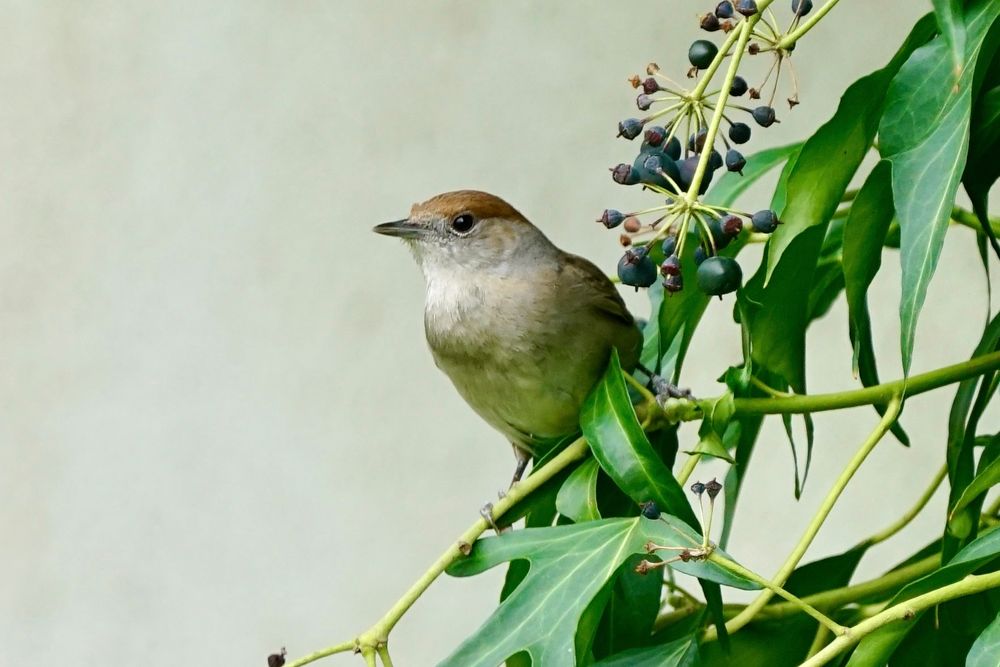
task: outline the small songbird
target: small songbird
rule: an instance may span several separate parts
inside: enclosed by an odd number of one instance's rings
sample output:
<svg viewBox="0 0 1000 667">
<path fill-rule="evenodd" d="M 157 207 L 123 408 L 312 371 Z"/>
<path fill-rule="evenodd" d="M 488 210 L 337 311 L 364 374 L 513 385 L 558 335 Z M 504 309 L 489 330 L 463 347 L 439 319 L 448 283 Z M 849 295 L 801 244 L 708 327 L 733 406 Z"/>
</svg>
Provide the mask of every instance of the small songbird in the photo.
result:
<svg viewBox="0 0 1000 667">
<path fill-rule="evenodd" d="M 408 218 L 375 226 L 374 232 L 406 240 L 426 280 L 425 334 L 437 366 L 447 374 L 460 394 L 479 415 L 512 443 L 517 462 L 512 485 L 519 480 L 531 456 L 544 445 L 578 430 L 580 406 L 605 369 L 613 347 L 617 348 L 623 368 L 630 371 L 638 362 L 642 344 L 641 333 L 612 282 L 591 262 L 557 248 L 544 234 L 504 200 L 485 192 L 467 190 L 443 193 L 413 207 Z"/>
</svg>

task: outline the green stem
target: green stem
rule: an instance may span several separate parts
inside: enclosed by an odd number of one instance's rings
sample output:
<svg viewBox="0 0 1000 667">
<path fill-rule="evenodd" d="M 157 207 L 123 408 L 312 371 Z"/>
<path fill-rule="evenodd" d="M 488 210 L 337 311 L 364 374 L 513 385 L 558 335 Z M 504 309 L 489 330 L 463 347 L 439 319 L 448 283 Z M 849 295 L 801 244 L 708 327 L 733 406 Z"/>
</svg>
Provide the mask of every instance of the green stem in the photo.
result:
<svg viewBox="0 0 1000 667">
<path fill-rule="evenodd" d="M 890 623 L 899 622 L 910 623 L 916 620 L 920 612 L 948 601 L 995 588 L 1000 587 L 1000 571 L 982 575 L 971 575 L 956 583 L 945 586 L 894 605 L 848 629 L 846 633 L 838 637 L 815 655 L 804 662 L 800 667 L 821 667 L 872 632 Z"/>
<path fill-rule="evenodd" d="M 676 479 L 681 486 L 684 486 L 691 475 L 700 459 L 701 455 L 699 454 L 690 454 L 680 472 L 677 474 Z"/>
<path fill-rule="evenodd" d="M 905 514 L 892 524 L 874 535 L 863 543 L 867 546 L 872 546 L 888 539 L 900 531 L 921 512 L 937 490 L 947 474 L 947 466 L 943 465 L 938 471 L 915 505 Z"/>
<path fill-rule="evenodd" d="M 377 647 L 377 652 L 382 663 L 384 667 L 394 667 L 387 646 L 384 644 Z"/>
<path fill-rule="evenodd" d="M 395 625 L 430 585 L 453 563 L 464 555 L 479 536 L 490 527 L 485 518 L 480 518 L 461 535 L 420 577 L 377 623 L 356 639 L 309 655 L 290 663 L 285 667 L 300 667 L 332 654 L 354 649 L 364 653 L 369 652 L 373 659 L 378 648 L 385 645 L 389 634 Z M 586 440 L 580 437 L 545 465 L 521 481 L 512 486 L 505 496 L 494 505 L 493 517 L 498 518 L 515 505 L 569 465 L 585 456 L 589 450 Z"/>
<path fill-rule="evenodd" d="M 876 579 L 850 586 L 824 591 L 802 598 L 802 602 L 817 609 L 831 611 L 865 598 L 896 589 L 937 569 L 940 563 L 940 554 L 934 554 L 911 564 L 892 571 Z M 768 620 L 784 618 L 802 612 L 801 607 L 788 603 L 780 603 L 766 606 L 756 615 L 755 620 Z"/>
<path fill-rule="evenodd" d="M 977 216 L 972 212 L 958 207 L 952 209 L 951 220 L 956 223 L 970 228 L 980 233 L 983 232 L 982 226 Z M 1000 236 L 1000 219 L 996 218 L 989 218 L 988 222 L 995 235 Z"/>
<path fill-rule="evenodd" d="M 805 613 L 813 618 L 839 636 L 845 632 L 846 628 L 837 623 L 819 611 L 815 607 L 761 576 L 720 555 L 715 551 L 707 559 L 732 572 L 754 581 L 769 591 L 787 600 L 787 604 L 794 606 L 797 610 Z"/>
<path fill-rule="evenodd" d="M 800 24 L 798 28 L 784 36 L 776 45 L 778 48 L 786 50 L 793 46 L 798 40 L 807 33 L 837 4 L 839 0 L 828 0 L 812 17 Z"/>
<path fill-rule="evenodd" d="M 807 527 L 805 532 L 779 571 L 770 581 L 776 586 L 782 586 L 797 566 L 846 486 L 865 459 L 887 432 L 898 417 L 902 403 L 898 396 L 891 399 L 885 414 L 877 426 L 865 441 L 836 481 Z M 769 601 L 773 594 L 771 590 L 765 590 L 738 615 L 726 623 L 726 627 L 729 632 L 734 632 L 745 626 Z M 709 640 L 717 638 L 714 626 L 706 630 L 705 638 Z"/>
<path fill-rule="evenodd" d="M 803 394 L 785 398 L 734 398 L 734 415 L 809 413 L 868 405 L 884 405 L 897 395 L 912 396 L 995 370 L 1000 368 L 1000 351 L 983 355 L 964 362 L 900 380 L 849 391 L 811 395 Z"/>
</svg>

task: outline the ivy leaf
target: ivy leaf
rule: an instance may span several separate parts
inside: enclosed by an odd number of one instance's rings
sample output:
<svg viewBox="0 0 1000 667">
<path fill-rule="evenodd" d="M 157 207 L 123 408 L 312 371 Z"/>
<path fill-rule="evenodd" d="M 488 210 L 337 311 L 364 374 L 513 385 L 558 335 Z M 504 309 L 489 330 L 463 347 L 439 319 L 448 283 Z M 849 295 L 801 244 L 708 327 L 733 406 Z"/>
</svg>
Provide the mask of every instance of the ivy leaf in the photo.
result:
<svg viewBox="0 0 1000 667">
<path fill-rule="evenodd" d="M 595 663 L 594 667 L 696 667 L 701 664 L 696 636 L 692 634 L 666 644 L 651 647 L 635 649 L 620 653 Z"/>
<path fill-rule="evenodd" d="M 949 414 L 947 452 L 948 475 L 950 484 L 949 507 L 953 509 L 974 476 L 974 455 L 976 428 L 979 418 L 988 402 L 992 373 L 981 378 L 970 378 L 960 382 Z M 949 512 L 951 528 L 945 535 L 942 552 L 945 561 L 961 546 L 961 539 L 956 539 L 955 535 L 975 534 L 981 502 L 972 502 L 960 512 L 954 509 Z M 972 356 L 978 356 L 1000 348 L 1000 313 L 987 326 Z M 977 382 L 982 384 L 978 397 L 976 390 Z M 961 528 L 963 521 L 968 531 Z"/>
<path fill-rule="evenodd" d="M 964 548 L 946 565 L 928 575 L 909 584 L 899 591 L 890 601 L 887 608 L 917 596 L 956 582 L 994 560 L 1000 553 L 1000 530 L 994 530 L 976 539 Z M 881 627 L 865 637 L 859 644 L 848 663 L 848 667 L 863 667 L 879 665 L 885 665 L 895 649 L 916 624 L 913 620 L 894 622 Z M 918 617 L 927 611 L 918 612 Z"/>
<path fill-rule="evenodd" d="M 677 516 L 693 527 L 698 527 L 698 521 L 683 491 L 671 472 L 657 456 L 638 421 L 623 378 L 617 352 L 613 350 L 610 361 L 604 375 L 585 400 L 581 408 L 581 428 L 600 466 L 622 490 L 638 504 L 652 500 L 656 502 L 661 511 Z"/>
<path fill-rule="evenodd" d="M 880 267 L 882 247 L 894 215 L 891 180 L 891 165 L 885 161 L 880 161 L 871 172 L 855 198 L 844 226 L 843 251 L 843 264 L 847 302 L 849 311 L 849 329 L 853 350 L 854 373 L 866 387 L 878 384 L 879 380 L 874 352 L 871 323 L 867 301 L 868 289 Z M 897 420 L 891 431 L 904 445 L 909 446 L 909 438 Z M 886 406 L 878 405 L 876 409 L 880 415 L 884 415 Z"/>
<path fill-rule="evenodd" d="M 466 667 L 494 667 L 509 657 L 522 651 L 528 654 L 534 665 L 574 665 L 576 652 L 575 638 L 581 617 L 623 563 L 633 554 L 644 552 L 648 541 L 663 545 L 692 546 L 700 544 L 700 538 L 687 524 L 664 514 L 660 520 L 649 520 L 641 517 L 606 519 L 578 524 L 541 528 L 530 528 L 478 540 L 469 555 L 453 564 L 448 573 L 457 576 L 476 575 L 509 560 L 527 560 L 529 568 L 524 580 L 498 607 L 482 626 L 441 663 L 445 666 Z M 672 564 L 679 571 L 704 579 L 749 590 L 758 588 L 754 583 L 728 572 L 712 562 L 690 562 Z"/>
<path fill-rule="evenodd" d="M 954 79 L 957 84 L 961 76 L 965 51 L 965 29 L 962 6 L 960 0 L 932 0 L 938 26 L 941 33 L 947 41 L 951 55 Z"/>
<path fill-rule="evenodd" d="M 978 0 L 967 7 L 965 17 L 966 48 L 960 77 L 956 85 L 946 40 L 934 40 L 914 51 L 893 79 L 886 97 L 886 108 L 879 130 L 882 155 L 891 161 L 893 195 L 901 233 L 902 294 L 900 306 L 902 362 L 905 376 L 910 371 L 917 320 L 938 261 L 958 185 L 965 166 L 969 139 L 972 82 L 979 48 L 991 24 L 1000 13 L 1000 4 L 992 0 Z"/>
<path fill-rule="evenodd" d="M 980 634 L 967 655 L 965 667 L 994 667 L 1000 663 L 1000 614 L 998 614 L 986 629 Z"/>
<path fill-rule="evenodd" d="M 560 488 L 555 503 L 558 512 L 576 523 L 597 520 L 601 518 L 597 503 L 597 483 L 599 468 L 596 460 L 589 459 L 573 471 Z"/>
<path fill-rule="evenodd" d="M 949 532 L 955 535 L 963 537 L 967 535 L 971 529 L 971 521 L 966 517 L 960 515 L 967 507 L 976 502 L 981 506 L 984 494 L 1000 481 L 1000 460 L 997 456 L 1000 451 L 994 447 L 990 447 L 982 454 L 978 463 L 976 477 L 965 487 L 956 503 L 949 511 Z"/>
<path fill-rule="evenodd" d="M 1000 46 L 1000 24 L 995 24 L 981 46 L 973 86 L 974 101 L 970 131 L 969 149 L 962 181 L 984 232 L 996 255 L 1000 258 L 1000 245 L 989 222 L 988 209 L 988 196 L 992 186 L 1000 175 L 1000 162 L 993 158 L 1000 149 L 1000 62 L 995 58 Z M 989 278 L 989 265 L 984 263 L 986 270 Z"/>
<path fill-rule="evenodd" d="M 755 153 L 747 158 L 747 165 L 743 168 L 743 175 L 733 172 L 727 172 L 716 183 L 706 195 L 705 200 L 715 206 L 730 206 L 759 179 L 778 166 L 790 160 L 794 161 L 804 142 L 797 142 L 792 144 L 768 149 Z"/>
<path fill-rule="evenodd" d="M 859 79 L 847 88 L 834 115 L 805 142 L 788 178 L 786 202 L 778 214 L 782 223 L 768 242 L 767 267 L 764 284 L 770 283 L 780 262 L 797 237 L 811 227 L 826 224 L 835 212 L 848 185 L 872 145 L 882 114 L 888 84 L 915 46 L 924 42 L 930 37 L 931 21 L 925 19 L 917 24 L 907 41 L 886 67 Z"/>
</svg>

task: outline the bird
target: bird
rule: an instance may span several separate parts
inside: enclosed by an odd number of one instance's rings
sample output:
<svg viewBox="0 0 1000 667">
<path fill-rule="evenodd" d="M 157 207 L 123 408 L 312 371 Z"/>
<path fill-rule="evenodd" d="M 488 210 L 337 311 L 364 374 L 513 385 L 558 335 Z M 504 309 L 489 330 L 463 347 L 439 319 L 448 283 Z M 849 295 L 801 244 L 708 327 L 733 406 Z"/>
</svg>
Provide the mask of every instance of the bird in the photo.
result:
<svg viewBox="0 0 1000 667">
<path fill-rule="evenodd" d="M 424 331 L 433 359 L 468 405 L 512 444 L 516 464 L 510 488 L 520 480 L 530 460 L 555 442 L 578 431 L 581 405 L 608 367 L 612 349 L 616 349 L 623 369 L 630 371 L 638 365 L 642 344 L 641 332 L 613 283 L 596 265 L 581 257 L 561 250 L 536 226 L 502 198 L 482 191 L 458 189 L 413 205 L 407 218 L 374 226 L 376 233 L 401 239 L 408 245 L 426 281 Z"/>
</svg>

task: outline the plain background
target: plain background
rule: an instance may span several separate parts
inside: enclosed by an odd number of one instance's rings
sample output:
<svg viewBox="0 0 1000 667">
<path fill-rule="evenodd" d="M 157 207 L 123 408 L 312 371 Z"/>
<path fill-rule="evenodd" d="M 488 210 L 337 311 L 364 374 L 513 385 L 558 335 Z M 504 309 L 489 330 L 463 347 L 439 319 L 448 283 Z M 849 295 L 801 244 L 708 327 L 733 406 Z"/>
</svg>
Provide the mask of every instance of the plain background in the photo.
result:
<svg viewBox="0 0 1000 667">
<path fill-rule="evenodd" d="M 648 206 L 651 197 L 612 184 L 606 168 L 633 155 L 635 147 L 614 138 L 616 121 L 635 113 L 626 77 L 655 59 L 674 76 L 684 76 L 686 46 L 700 35 L 695 16 L 712 2 L 424 2 L 241 2 L 6 2 L 0 33 L 0 509 L 0 641 L 6 661 L 22 665 L 263 665 L 267 654 L 285 644 L 293 656 L 348 639 L 373 623 L 509 479 L 511 449 L 473 415 L 434 367 L 422 338 L 422 281 L 404 247 L 369 232 L 373 224 L 405 215 L 412 203 L 451 188 L 481 188 L 504 196 L 564 247 L 593 259 L 610 272 L 620 251 L 613 235 L 592 222 L 603 208 Z M 818 417 L 813 473 L 801 502 L 793 499 L 789 448 L 776 420 L 762 434 L 729 550 L 747 565 L 770 575 L 796 540 L 834 477 L 876 421 L 866 408 Z M 805 137 L 830 115 L 845 85 L 885 62 L 928 2 L 844 2 L 795 51 L 803 103 L 769 131 L 754 131 L 754 150 Z M 909 451 L 888 438 L 850 486 L 808 554 L 810 559 L 834 553 L 888 524 L 916 499 L 943 460 L 945 419 L 953 388 L 910 400 L 903 421 L 914 441 Z M 968 229 L 950 231 L 918 332 L 915 372 L 962 360 L 970 354 L 986 317 L 985 279 Z M 424 666 L 440 659 L 487 617 L 498 595 L 499 571 L 473 579 L 439 581 L 397 627 L 391 644 L 399 664 Z M 684 380 L 699 395 L 720 391 L 715 379 L 740 353 L 729 300 L 711 305 L 690 354 Z M 811 391 L 852 388 L 845 307 L 841 301 L 809 334 Z M 898 258 L 889 253 L 871 296 L 883 378 L 898 374 Z M 863 561 L 859 577 L 875 574 L 935 537 L 942 523 L 941 493 L 922 516 Z M 768 182 L 742 199 L 746 209 L 763 208 L 769 199 Z M 638 294 L 629 303 L 643 315 L 646 301 Z M 681 446 L 694 444 L 693 427 L 687 426 Z M 742 261 L 748 274 L 758 259 L 750 253 Z M 995 408 L 982 430 L 998 427 Z"/>
</svg>

